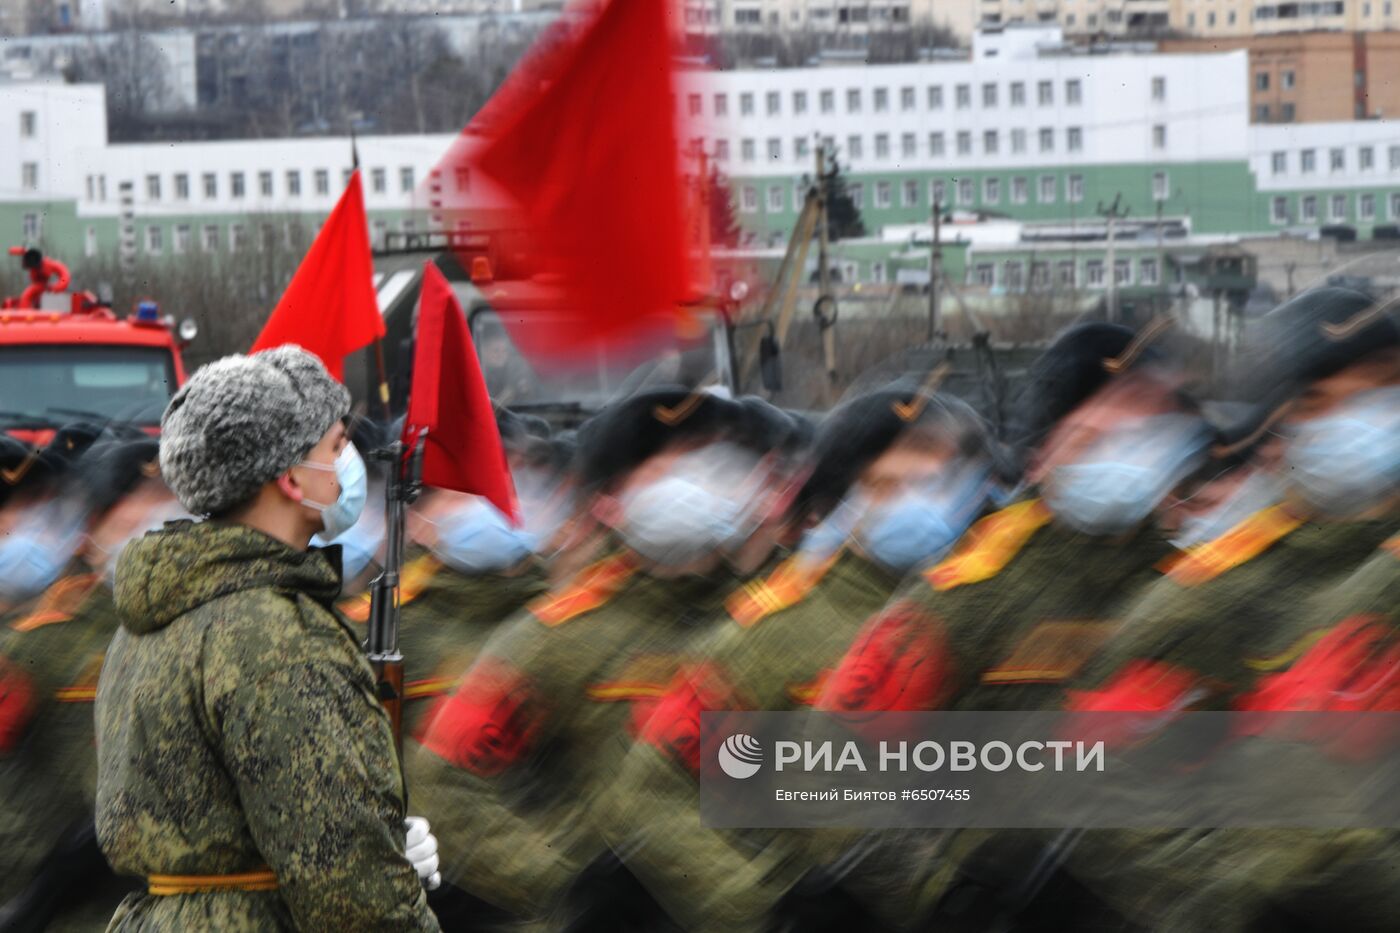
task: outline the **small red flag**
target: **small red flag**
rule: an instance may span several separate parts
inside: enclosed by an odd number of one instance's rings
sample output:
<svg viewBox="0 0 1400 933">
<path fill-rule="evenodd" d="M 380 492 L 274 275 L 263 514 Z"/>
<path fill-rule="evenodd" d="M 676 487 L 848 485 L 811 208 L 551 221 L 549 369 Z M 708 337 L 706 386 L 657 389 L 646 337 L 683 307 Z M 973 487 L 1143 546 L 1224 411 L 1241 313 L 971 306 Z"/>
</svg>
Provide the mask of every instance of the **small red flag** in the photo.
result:
<svg viewBox="0 0 1400 933">
<path fill-rule="evenodd" d="M 537 272 L 556 276 L 565 298 L 555 327 L 516 327 L 512 335 L 522 351 L 532 356 L 572 358 L 597 345 L 617 345 L 668 324 L 673 336 L 678 304 L 695 295 L 696 276 L 689 250 L 677 107 L 676 43 L 665 0 L 611 0 L 574 35 L 549 34 L 467 127 L 438 170 L 442 177 L 485 177 L 506 199 L 506 210 Z"/>
<path fill-rule="evenodd" d="M 293 343 L 319 356 L 334 379 L 343 381 L 344 357 L 386 334 L 373 283 L 372 257 L 360 173 L 356 170 L 340 200 L 325 222 L 249 353 Z"/>
<path fill-rule="evenodd" d="M 514 521 L 519 521 L 514 487 L 485 382 L 456 294 L 434 262 L 425 263 L 420 297 L 409 402 L 401 440 L 410 451 L 423 436 L 422 480 L 426 485 L 482 496 Z"/>
</svg>

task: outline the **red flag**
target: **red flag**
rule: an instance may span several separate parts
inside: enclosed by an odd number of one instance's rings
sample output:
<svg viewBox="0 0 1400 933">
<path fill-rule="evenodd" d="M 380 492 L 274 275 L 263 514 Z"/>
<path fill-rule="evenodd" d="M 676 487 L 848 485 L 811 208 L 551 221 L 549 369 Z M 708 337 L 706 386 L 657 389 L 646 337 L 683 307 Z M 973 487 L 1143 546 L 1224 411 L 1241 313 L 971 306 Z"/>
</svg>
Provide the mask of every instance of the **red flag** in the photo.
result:
<svg viewBox="0 0 1400 933">
<path fill-rule="evenodd" d="M 319 356 L 334 379 L 343 380 L 344 357 L 386 334 L 373 283 L 372 257 L 360 174 L 358 169 L 301 263 L 275 309 L 251 348 L 250 353 L 286 344 L 296 344 Z"/>
<path fill-rule="evenodd" d="M 425 263 L 419 306 L 410 396 L 401 440 L 411 451 L 420 436 L 425 438 L 421 478 L 426 485 L 483 496 L 515 522 L 519 519 L 513 483 L 496 423 L 495 414 L 466 324 L 464 313 L 449 283 L 432 261 Z"/>
<path fill-rule="evenodd" d="M 515 341 L 526 354 L 566 357 L 598 344 L 613 344 L 675 319 L 679 302 L 693 296 L 695 280 L 688 249 L 676 102 L 675 43 L 668 16 L 668 0 L 611 0 L 574 35 L 548 35 L 465 130 L 439 170 L 442 177 L 485 176 L 505 197 L 511 222 L 518 225 L 535 270 L 556 276 L 565 293 L 559 326 L 515 329 Z"/>
</svg>

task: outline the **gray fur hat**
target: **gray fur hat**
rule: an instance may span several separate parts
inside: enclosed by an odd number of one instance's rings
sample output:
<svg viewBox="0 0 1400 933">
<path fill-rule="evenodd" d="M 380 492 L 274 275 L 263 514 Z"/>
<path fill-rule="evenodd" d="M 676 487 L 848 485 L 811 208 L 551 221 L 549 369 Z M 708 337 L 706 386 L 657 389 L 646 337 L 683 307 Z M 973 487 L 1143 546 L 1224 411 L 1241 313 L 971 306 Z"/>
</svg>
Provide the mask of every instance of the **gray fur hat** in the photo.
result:
<svg viewBox="0 0 1400 933">
<path fill-rule="evenodd" d="M 253 355 L 232 355 L 200 368 L 172 399 L 162 418 L 159 459 L 163 477 L 182 505 L 194 515 L 222 514 L 251 500 L 261 486 L 277 478 L 301 459 L 350 408 L 350 393 L 330 376 L 317 356 L 290 344 Z"/>
</svg>

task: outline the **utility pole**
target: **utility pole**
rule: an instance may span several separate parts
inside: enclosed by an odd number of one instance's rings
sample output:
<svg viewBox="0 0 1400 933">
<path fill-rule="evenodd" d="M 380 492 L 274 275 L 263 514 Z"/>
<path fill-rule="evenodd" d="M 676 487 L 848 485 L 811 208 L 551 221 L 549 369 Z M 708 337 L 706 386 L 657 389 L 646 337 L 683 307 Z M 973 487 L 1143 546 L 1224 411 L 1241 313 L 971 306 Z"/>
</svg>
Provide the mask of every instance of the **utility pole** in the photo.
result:
<svg viewBox="0 0 1400 933">
<path fill-rule="evenodd" d="M 1105 219 L 1107 231 L 1106 269 L 1107 279 L 1107 320 L 1111 323 L 1117 323 L 1118 316 L 1116 275 L 1115 232 L 1116 220 L 1127 217 L 1128 211 L 1121 207 L 1121 193 L 1117 193 L 1111 205 L 1105 208 L 1101 201 L 1096 212 Z"/>
<path fill-rule="evenodd" d="M 828 223 L 828 180 L 826 176 L 826 155 L 824 146 L 818 145 L 816 149 L 816 170 L 818 190 L 818 263 L 819 299 L 825 299 L 830 293 L 830 285 L 828 263 L 829 228 Z"/>
<path fill-rule="evenodd" d="M 941 263 L 942 259 L 941 248 L 941 200 L 935 198 L 932 207 L 932 239 L 930 261 L 928 321 L 928 341 L 932 343 L 937 332 L 939 313 L 939 295 L 941 284 Z"/>
</svg>

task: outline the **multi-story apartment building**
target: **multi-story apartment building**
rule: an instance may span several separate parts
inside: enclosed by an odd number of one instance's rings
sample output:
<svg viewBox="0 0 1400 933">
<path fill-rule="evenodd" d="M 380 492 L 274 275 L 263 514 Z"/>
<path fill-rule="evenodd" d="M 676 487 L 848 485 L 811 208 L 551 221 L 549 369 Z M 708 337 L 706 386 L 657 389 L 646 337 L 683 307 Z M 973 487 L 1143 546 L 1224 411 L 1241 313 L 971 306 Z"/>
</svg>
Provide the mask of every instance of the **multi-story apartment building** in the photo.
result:
<svg viewBox="0 0 1400 933">
<path fill-rule="evenodd" d="M 969 40 L 978 19 L 977 0 L 684 0 L 683 16 L 687 32 L 703 34 L 726 32 L 768 32 L 780 30 L 808 30 L 862 35 L 874 32 L 909 28 L 912 24 L 929 23 L 944 26 L 964 42 Z"/>
</svg>

